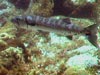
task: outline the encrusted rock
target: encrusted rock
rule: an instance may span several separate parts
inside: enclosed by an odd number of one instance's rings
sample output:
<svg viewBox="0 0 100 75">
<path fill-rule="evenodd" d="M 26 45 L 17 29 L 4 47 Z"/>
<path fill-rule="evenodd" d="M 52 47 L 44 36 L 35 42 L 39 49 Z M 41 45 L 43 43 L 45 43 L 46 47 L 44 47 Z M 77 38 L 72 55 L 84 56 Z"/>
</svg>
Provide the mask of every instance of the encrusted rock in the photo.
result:
<svg viewBox="0 0 100 75">
<path fill-rule="evenodd" d="M 83 69 L 80 68 L 80 69 L 76 67 L 69 67 L 64 73 L 64 75 L 91 75 L 87 70 Z"/>
</svg>

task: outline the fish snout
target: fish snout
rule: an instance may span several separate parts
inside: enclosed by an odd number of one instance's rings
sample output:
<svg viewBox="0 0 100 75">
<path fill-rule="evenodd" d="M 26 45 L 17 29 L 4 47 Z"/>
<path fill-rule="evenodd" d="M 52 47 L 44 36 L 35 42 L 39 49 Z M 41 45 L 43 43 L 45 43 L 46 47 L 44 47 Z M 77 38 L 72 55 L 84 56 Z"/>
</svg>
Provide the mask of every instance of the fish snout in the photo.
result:
<svg viewBox="0 0 100 75">
<path fill-rule="evenodd" d="M 23 18 L 21 16 L 17 16 L 11 19 L 11 22 L 19 24 L 18 23 L 23 20 Z"/>
<path fill-rule="evenodd" d="M 12 23 L 16 23 L 18 21 L 14 18 L 12 18 L 11 21 Z"/>
</svg>

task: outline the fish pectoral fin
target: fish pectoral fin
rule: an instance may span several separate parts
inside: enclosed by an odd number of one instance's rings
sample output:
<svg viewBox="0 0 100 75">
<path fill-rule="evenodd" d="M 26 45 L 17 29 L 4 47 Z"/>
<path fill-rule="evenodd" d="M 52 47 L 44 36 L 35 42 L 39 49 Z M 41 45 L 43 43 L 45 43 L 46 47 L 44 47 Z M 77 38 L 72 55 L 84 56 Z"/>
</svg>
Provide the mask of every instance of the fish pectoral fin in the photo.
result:
<svg viewBox="0 0 100 75">
<path fill-rule="evenodd" d="M 49 32 L 44 31 L 40 30 L 37 31 L 40 33 L 42 33 L 42 35 L 45 35 L 49 33 Z"/>
</svg>

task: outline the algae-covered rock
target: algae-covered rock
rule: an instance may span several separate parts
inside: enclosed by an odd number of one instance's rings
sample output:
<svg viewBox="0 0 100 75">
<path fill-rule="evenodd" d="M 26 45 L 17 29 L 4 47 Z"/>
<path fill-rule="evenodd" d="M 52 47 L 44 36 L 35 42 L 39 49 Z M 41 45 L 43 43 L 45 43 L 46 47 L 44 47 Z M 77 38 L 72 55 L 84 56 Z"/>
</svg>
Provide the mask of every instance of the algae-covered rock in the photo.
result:
<svg viewBox="0 0 100 75">
<path fill-rule="evenodd" d="M 33 13 L 37 15 L 46 16 L 47 17 L 52 15 L 53 11 L 53 9 L 54 5 L 52 1 L 48 0 L 38 0 L 38 2 L 35 2 L 32 6 L 31 12 L 33 15 Z"/>
<path fill-rule="evenodd" d="M 1 33 L 0 35 L 0 39 L 5 40 L 9 39 L 14 37 L 14 35 L 11 35 L 7 33 Z"/>
<path fill-rule="evenodd" d="M 0 40 L 0 51 L 5 50 L 7 47 L 8 46 L 6 42 L 2 40 Z"/>
<path fill-rule="evenodd" d="M 69 67 L 64 73 L 64 75 L 91 75 L 89 72 L 84 69 L 79 68 L 75 67 Z"/>
</svg>

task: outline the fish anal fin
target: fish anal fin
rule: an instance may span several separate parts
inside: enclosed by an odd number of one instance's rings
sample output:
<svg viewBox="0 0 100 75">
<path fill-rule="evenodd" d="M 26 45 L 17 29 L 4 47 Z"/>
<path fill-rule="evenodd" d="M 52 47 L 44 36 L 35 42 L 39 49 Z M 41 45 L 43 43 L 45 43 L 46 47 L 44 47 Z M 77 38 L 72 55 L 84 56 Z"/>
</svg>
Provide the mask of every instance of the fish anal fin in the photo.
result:
<svg viewBox="0 0 100 75">
<path fill-rule="evenodd" d="M 73 35 L 69 35 L 67 36 L 66 36 L 69 40 L 73 40 Z"/>
</svg>

